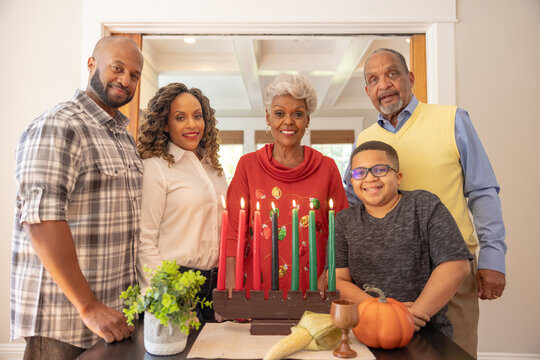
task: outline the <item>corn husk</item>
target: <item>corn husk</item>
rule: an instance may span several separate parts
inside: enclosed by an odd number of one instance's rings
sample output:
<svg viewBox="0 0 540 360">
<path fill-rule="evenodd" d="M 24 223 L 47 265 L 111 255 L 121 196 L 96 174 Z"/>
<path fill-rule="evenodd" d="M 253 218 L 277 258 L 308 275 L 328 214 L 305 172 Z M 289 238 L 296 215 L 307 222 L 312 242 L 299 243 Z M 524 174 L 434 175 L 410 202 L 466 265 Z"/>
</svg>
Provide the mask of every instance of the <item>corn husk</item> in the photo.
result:
<svg viewBox="0 0 540 360">
<path fill-rule="evenodd" d="M 277 360 L 285 358 L 293 353 L 303 349 L 312 350 L 326 350 L 334 348 L 337 344 L 342 332 L 331 323 L 329 314 L 322 314 L 305 311 L 297 326 L 291 328 L 291 334 L 281 340 L 272 347 L 265 356 L 263 360 Z"/>
</svg>

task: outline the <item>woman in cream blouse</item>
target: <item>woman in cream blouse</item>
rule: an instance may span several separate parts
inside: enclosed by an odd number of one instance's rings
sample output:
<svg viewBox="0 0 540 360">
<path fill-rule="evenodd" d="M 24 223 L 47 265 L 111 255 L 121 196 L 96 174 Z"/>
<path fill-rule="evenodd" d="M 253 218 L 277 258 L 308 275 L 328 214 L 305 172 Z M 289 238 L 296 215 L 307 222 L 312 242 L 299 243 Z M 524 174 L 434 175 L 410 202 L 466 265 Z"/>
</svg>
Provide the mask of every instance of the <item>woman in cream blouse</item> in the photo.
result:
<svg viewBox="0 0 540 360">
<path fill-rule="evenodd" d="M 156 94 L 149 102 L 138 137 L 138 149 L 144 165 L 143 191 L 141 217 L 141 232 L 137 266 L 140 283 L 143 288 L 149 285 L 149 279 L 143 269 L 144 265 L 154 269 L 161 265 L 162 260 L 176 260 L 183 270 L 199 270 L 207 279 L 199 295 L 211 301 L 216 282 L 222 207 L 221 196 L 226 194 L 227 186 L 222 167 L 219 162 L 215 110 L 210 107 L 209 100 L 199 89 L 193 88 L 189 89 L 182 83 L 172 83 L 159 89 Z M 214 320 L 213 310 L 206 307 L 197 311 L 202 322 Z"/>
</svg>

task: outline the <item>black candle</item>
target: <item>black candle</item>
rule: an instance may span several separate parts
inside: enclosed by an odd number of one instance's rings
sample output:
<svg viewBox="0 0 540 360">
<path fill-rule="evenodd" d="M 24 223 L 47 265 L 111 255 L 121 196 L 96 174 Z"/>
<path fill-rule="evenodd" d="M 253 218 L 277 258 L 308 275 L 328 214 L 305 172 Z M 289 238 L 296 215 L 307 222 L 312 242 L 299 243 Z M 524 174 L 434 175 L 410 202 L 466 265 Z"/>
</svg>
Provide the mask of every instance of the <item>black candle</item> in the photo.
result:
<svg viewBox="0 0 540 360">
<path fill-rule="evenodd" d="M 272 224 L 272 256 L 271 279 L 271 290 L 279 290 L 279 261 L 278 238 L 278 219 L 277 208 L 276 210 L 273 201 L 272 203 L 272 214 L 271 218 Z"/>
</svg>

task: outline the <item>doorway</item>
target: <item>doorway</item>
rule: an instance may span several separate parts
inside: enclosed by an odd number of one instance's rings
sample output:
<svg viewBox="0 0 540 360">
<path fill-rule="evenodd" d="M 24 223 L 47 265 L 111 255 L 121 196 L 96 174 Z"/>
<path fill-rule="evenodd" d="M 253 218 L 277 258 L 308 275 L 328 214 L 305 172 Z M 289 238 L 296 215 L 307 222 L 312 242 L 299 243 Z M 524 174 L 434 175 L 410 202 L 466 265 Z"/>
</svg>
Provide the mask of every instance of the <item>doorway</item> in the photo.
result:
<svg viewBox="0 0 540 360">
<path fill-rule="evenodd" d="M 304 144 L 312 146 L 335 159 L 341 171 L 345 169 L 352 142 L 361 130 L 376 120 L 377 114 L 364 90 L 363 66 L 368 55 L 376 49 L 383 47 L 395 49 L 403 54 L 416 77 L 415 92 L 421 101 L 425 101 L 426 95 L 425 35 L 398 34 L 394 35 L 289 35 L 285 36 L 267 35 L 165 35 L 113 34 L 131 37 L 140 44 L 145 58 L 145 64 L 138 92 L 131 103 L 123 111 L 132 120 L 130 129 L 136 138 L 140 112 L 159 88 L 173 82 L 183 82 L 189 87 L 198 87 L 210 100 L 211 106 L 215 109 L 221 135 L 220 154 L 229 182 L 239 157 L 272 140 L 265 137 L 263 96 L 266 85 L 279 73 L 296 73 L 304 75 L 315 87 L 319 100 L 319 108 L 312 116 L 312 135 L 304 138 Z"/>
</svg>

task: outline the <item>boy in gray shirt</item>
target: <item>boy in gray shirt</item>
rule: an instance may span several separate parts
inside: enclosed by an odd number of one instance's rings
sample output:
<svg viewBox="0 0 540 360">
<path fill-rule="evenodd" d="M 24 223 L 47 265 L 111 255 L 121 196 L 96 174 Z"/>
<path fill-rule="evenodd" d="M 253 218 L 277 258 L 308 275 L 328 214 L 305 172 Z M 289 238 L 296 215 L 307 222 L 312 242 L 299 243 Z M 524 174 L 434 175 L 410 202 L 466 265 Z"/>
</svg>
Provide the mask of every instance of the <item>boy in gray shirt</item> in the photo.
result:
<svg viewBox="0 0 540 360">
<path fill-rule="evenodd" d="M 452 338 L 452 327 L 445 315 L 446 305 L 470 271 L 468 262 L 472 257 L 451 214 L 435 194 L 422 190 L 408 191 L 397 190 L 403 176 L 399 171 L 399 158 L 394 148 L 383 142 L 369 141 L 356 148 L 351 155 L 351 172 L 353 189 L 362 202 L 337 214 L 335 225 L 336 257 L 336 284 L 341 293 L 341 297 L 361 302 L 372 297 L 360 289 L 365 284 L 371 284 L 383 290 L 386 296 L 402 302 L 408 307 L 415 321 L 415 329 L 420 330 L 428 321 L 448 336 Z"/>
</svg>

